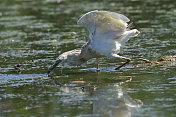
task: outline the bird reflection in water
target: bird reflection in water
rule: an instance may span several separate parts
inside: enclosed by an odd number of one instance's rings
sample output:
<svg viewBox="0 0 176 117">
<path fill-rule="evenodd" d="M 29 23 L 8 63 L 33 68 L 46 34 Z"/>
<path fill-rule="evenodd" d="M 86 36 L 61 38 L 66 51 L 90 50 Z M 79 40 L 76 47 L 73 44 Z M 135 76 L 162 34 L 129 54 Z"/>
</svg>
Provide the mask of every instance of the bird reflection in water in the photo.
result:
<svg viewBox="0 0 176 117">
<path fill-rule="evenodd" d="M 133 116 L 133 112 L 142 106 L 142 101 L 136 99 L 132 99 L 123 89 L 121 85 L 121 83 L 115 83 L 115 84 L 107 86 L 104 87 L 96 91 L 94 95 L 92 97 L 94 98 L 93 103 L 93 113 L 104 117 L 129 117 Z"/>
<path fill-rule="evenodd" d="M 131 117 L 142 105 L 142 101 L 136 99 L 132 99 L 127 93 L 124 89 L 122 85 L 127 82 L 131 81 L 131 78 L 123 82 L 113 83 L 109 83 L 105 86 L 106 85 L 101 86 L 100 80 L 98 84 L 99 85 L 91 86 L 89 82 L 83 81 L 72 81 L 71 84 L 62 86 L 60 89 L 60 94 L 58 95 L 70 95 L 69 101 L 67 97 L 67 101 L 63 101 L 64 99 L 63 97 L 62 100 L 63 102 L 68 104 L 69 102 L 77 104 L 82 102 L 85 101 L 89 102 L 90 106 L 92 106 L 92 113 L 89 113 L 93 116 L 110 117 Z"/>
</svg>

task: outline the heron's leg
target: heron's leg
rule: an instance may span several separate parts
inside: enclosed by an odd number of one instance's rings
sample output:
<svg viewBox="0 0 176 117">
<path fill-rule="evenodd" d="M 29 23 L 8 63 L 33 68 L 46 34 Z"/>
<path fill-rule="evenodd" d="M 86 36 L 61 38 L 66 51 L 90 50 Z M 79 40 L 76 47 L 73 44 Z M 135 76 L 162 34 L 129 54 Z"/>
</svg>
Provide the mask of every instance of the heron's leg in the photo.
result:
<svg viewBox="0 0 176 117">
<path fill-rule="evenodd" d="M 96 58 L 97 64 L 97 72 L 99 72 L 100 71 L 99 66 L 99 60 L 100 59 Z"/>
<path fill-rule="evenodd" d="M 120 56 L 116 54 L 111 54 L 111 57 L 115 58 L 119 58 L 127 60 L 125 63 L 114 69 L 117 70 L 118 70 L 122 67 L 127 65 L 127 63 L 128 65 L 131 60 L 130 58 L 125 58 L 127 57 Z"/>
<path fill-rule="evenodd" d="M 127 65 L 127 63 L 128 65 L 131 60 L 130 58 L 123 58 L 128 61 L 125 62 L 125 63 L 114 69 L 117 70 L 118 70 L 122 67 Z"/>
</svg>

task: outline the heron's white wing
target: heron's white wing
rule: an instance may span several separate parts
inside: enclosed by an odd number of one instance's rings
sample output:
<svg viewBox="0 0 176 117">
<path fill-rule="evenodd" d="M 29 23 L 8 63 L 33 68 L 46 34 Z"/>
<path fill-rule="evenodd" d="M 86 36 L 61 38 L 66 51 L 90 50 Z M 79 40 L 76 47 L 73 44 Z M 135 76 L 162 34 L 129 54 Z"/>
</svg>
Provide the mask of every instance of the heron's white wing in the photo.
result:
<svg viewBox="0 0 176 117">
<path fill-rule="evenodd" d="M 129 22 L 130 20 L 130 19 L 123 15 L 118 13 L 105 11 L 103 12 L 107 12 L 107 14 L 116 19 L 119 19 L 123 21 L 124 22 Z"/>
<path fill-rule="evenodd" d="M 89 12 L 84 15 L 78 20 L 78 24 L 80 24 L 84 26 L 88 29 L 90 33 L 94 33 L 95 30 L 100 32 L 101 33 L 112 32 L 116 32 L 116 34 L 120 36 L 126 29 L 128 24 L 126 23 L 130 21 L 127 17 L 121 14 L 116 13 L 107 11 L 100 11 L 97 10 Z"/>
</svg>

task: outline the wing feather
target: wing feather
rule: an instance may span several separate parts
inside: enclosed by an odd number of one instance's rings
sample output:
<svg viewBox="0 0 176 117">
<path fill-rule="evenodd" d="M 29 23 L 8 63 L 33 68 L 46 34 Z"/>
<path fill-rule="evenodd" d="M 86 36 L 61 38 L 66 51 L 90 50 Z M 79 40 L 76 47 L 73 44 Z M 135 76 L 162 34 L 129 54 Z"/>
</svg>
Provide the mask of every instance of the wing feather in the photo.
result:
<svg viewBox="0 0 176 117">
<path fill-rule="evenodd" d="M 127 17 L 121 14 L 119 14 L 114 12 L 104 11 L 100 11 L 97 10 L 89 12 L 84 15 L 78 20 L 78 24 L 80 24 L 84 26 L 88 29 L 90 33 L 93 33 L 94 30 L 98 31 L 102 33 L 111 31 L 114 32 L 124 32 L 126 29 L 128 24 L 126 23 L 130 21 Z"/>
</svg>

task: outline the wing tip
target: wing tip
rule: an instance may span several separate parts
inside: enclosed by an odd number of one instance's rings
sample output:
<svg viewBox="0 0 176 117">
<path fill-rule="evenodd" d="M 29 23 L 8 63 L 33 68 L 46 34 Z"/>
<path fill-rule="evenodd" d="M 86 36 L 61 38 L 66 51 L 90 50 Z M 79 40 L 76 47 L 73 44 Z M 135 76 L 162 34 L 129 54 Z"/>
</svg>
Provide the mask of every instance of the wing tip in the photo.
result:
<svg viewBox="0 0 176 117">
<path fill-rule="evenodd" d="M 98 13 L 103 13 L 103 12 L 107 14 L 111 17 L 116 18 L 114 19 L 119 19 L 124 22 L 125 22 L 125 23 L 130 21 L 131 20 L 124 15 L 119 13 L 109 11 L 99 10 L 93 10 L 91 11 L 90 11 L 86 13 L 78 19 L 77 24 L 82 25 L 83 25 L 83 24 L 86 20 L 88 17 L 89 15 L 90 17 L 92 13 L 93 14 L 100 12 Z"/>
<path fill-rule="evenodd" d="M 77 24 L 82 25 L 84 20 L 86 17 L 87 16 L 93 13 L 98 12 L 100 11 L 98 10 L 93 10 L 91 11 L 90 11 L 86 13 L 78 19 Z"/>
</svg>

